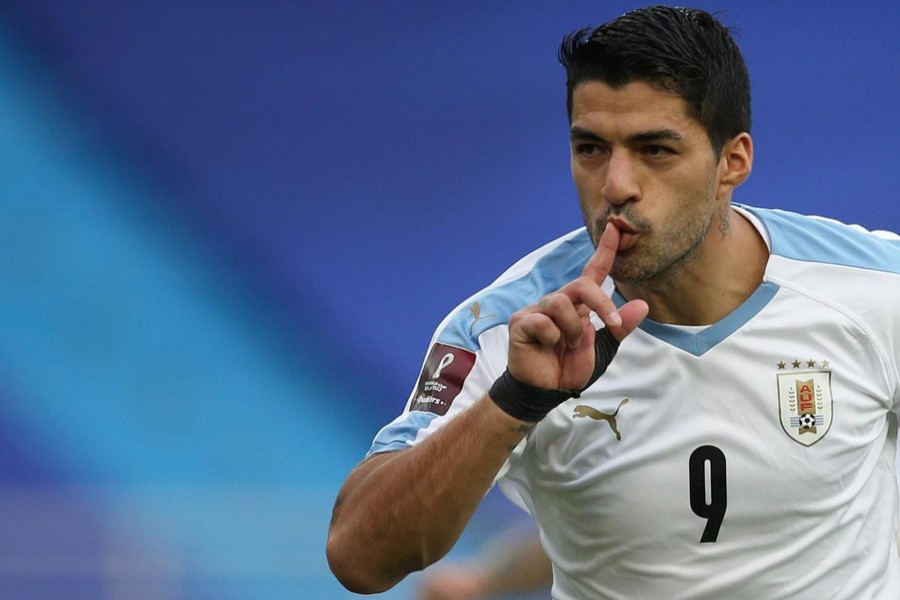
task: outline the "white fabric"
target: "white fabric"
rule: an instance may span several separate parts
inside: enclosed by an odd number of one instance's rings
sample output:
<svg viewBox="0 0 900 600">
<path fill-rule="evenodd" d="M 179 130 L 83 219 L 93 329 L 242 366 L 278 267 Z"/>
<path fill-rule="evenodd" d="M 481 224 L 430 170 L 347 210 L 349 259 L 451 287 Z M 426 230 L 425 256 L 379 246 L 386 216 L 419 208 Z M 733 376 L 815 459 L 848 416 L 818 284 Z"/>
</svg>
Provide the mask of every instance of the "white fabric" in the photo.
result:
<svg viewBox="0 0 900 600">
<path fill-rule="evenodd" d="M 900 559 L 898 553 L 897 417 L 900 407 L 900 244 L 889 234 L 876 235 L 830 221 L 775 211 L 741 208 L 762 231 L 772 250 L 762 288 L 727 319 L 695 333 L 649 321 L 624 341 L 607 373 L 578 399 L 572 399 L 551 412 L 513 453 L 498 478 L 504 493 L 534 516 L 554 567 L 554 600 L 827 598 L 833 600 L 897 600 L 900 596 Z M 447 414 L 422 421 L 398 438 L 396 426 L 379 434 L 387 449 L 415 445 L 484 394 L 505 367 L 508 315 L 565 282 L 591 252 L 586 234 L 574 232 L 527 257 L 489 288 L 466 301 L 439 326 L 434 338 L 475 352 L 476 364 Z M 819 421 L 813 432 L 785 425 L 794 393 L 807 381 L 814 383 Z M 716 506 L 725 510 L 717 533 L 700 542 Z M 408 407 L 393 425 L 412 422 Z M 477 300 L 480 311 L 474 321 L 467 313 Z M 615 414 L 615 422 L 598 417 Z"/>
</svg>

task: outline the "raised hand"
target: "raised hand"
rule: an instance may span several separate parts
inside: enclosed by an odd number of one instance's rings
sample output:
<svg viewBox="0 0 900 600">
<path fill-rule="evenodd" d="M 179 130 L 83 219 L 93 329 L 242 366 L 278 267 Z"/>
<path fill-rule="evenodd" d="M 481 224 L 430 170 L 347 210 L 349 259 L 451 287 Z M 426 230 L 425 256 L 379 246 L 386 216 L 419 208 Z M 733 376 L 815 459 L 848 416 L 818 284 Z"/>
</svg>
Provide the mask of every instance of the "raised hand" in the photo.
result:
<svg viewBox="0 0 900 600">
<path fill-rule="evenodd" d="M 648 315 L 648 305 L 642 300 L 632 300 L 618 309 L 600 287 L 611 269 L 619 243 L 620 233 L 614 225 L 608 223 L 594 253 L 584 268 L 579 278 L 514 314 L 509 321 L 509 347 L 508 372 L 515 380 L 541 389 L 579 390 L 588 385 L 595 368 L 595 337 L 597 333 L 590 320 L 590 312 L 595 312 L 615 339 L 620 342 Z"/>
</svg>

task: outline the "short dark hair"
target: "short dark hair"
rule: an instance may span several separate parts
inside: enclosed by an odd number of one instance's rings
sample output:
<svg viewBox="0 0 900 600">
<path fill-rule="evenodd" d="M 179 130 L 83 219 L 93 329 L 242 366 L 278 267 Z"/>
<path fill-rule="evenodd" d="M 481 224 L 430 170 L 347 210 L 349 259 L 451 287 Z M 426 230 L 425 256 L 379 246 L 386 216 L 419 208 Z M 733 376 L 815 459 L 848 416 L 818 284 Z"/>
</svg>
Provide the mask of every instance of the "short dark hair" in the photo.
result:
<svg viewBox="0 0 900 600">
<path fill-rule="evenodd" d="M 676 93 L 686 101 L 689 113 L 706 129 L 716 155 L 720 152 L 725 142 L 742 132 L 749 132 L 751 121 L 749 77 L 744 59 L 728 28 L 707 12 L 701 10 L 660 6 L 653 6 L 632 11 L 601 26 L 582 29 L 565 36 L 559 50 L 559 59 L 567 73 L 567 111 L 571 121 L 573 90 L 582 81 L 596 80 L 617 88 L 634 81 L 642 81 Z"/>
</svg>

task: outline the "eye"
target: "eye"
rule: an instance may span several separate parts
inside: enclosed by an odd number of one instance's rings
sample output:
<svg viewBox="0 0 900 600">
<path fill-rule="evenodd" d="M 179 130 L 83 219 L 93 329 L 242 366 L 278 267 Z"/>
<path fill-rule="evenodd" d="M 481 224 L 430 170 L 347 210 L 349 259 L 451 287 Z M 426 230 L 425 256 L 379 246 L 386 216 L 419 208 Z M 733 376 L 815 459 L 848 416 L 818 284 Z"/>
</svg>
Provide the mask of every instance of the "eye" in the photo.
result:
<svg viewBox="0 0 900 600">
<path fill-rule="evenodd" d="M 674 154 L 673 150 L 665 146 L 657 145 L 648 145 L 643 148 L 643 153 L 653 158 L 663 158 Z"/>
<path fill-rule="evenodd" d="M 575 144 L 575 152 L 579 155 L 588 157 L 595 156 L 601 153 L 602 150 L 600 146 L 594 143 L 583 142 Z"/>
</svg>

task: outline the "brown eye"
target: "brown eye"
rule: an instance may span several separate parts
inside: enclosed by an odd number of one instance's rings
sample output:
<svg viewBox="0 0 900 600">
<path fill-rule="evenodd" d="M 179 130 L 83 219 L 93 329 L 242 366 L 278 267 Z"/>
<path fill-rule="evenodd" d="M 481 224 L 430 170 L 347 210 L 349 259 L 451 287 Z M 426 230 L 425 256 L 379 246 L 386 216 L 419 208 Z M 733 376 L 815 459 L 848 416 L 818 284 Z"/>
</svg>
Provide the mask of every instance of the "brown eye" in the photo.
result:
<svg viewBox="0 0 900 600">
<path fill-rule="evenodd" d="M 649 145 L 644 148 L 644 153 L 652 157 L 656 158 L 660 158 L 668 156 L 674 153 L 671 149 L 664 146 L 656 145 Z"/>
<path fill-rule="evenodd" d="M 580 155 L 589 156 L 594 156 L 600 153 L 600 149 L 598 145 L 590 143 L 578 143 L 575 148 L 576 152 Z"/>
</svg>

